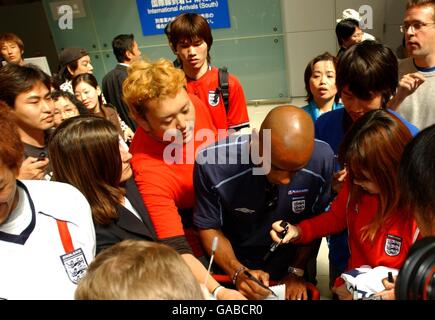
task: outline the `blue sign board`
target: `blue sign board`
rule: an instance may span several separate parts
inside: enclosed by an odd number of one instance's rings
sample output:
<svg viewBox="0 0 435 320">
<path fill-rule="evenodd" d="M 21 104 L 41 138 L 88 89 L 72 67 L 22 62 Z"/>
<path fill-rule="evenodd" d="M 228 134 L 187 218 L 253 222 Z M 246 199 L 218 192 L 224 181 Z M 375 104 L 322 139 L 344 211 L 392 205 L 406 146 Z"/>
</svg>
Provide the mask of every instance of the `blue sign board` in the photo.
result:
<svg viewBox="0 0 435 320">
<path fill-rule="evenodd" d="M 230 21 L 228 5 L 228 0 L 137 0 L 137 5 L 142 26 L 143 36 L 163 34 L 165 26 L 177 16 L 180 14 L 187 12 L 193 12 L 202 15 L 208 22 L 211 28 L 230 28 Z"/>
</svg>

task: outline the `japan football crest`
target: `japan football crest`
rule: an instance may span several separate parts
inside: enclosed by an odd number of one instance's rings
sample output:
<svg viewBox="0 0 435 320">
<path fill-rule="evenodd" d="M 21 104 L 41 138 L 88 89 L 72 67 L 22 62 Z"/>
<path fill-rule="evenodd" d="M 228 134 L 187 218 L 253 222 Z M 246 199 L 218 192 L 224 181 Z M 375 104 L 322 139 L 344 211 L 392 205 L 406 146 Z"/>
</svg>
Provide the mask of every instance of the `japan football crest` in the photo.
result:
<svg viewBox="0 0 435 320">
<path fill-rule="evenodd" d="M 88 262 L 87 264 L 86 258 L 81 248 L 80 248 L 68 254 L 66 254 L 60 257 L 69 278 L 73 283 L 77 284 L 80 279 L 84 277 L 85 274 L 88 267 Z"/>
<path fill-rule="evenodd" d="M 402 239 L 402 238 L 392 235 L 387 235 L 387 238 L 385 243 L 385 247 L 384 249 L 386 254 L 389 256 L 393 257 L 399 255 L 400 251 L 401 251 Z"/>
<path fill-rule="evenodd" d="M 219 91 L 217 90 L 215 91 L 209 91 L 208 96 L 208 102 L 210 106 L 215 107 L 219 104 L 220 99 L 219 95 Z"/>
</svg>

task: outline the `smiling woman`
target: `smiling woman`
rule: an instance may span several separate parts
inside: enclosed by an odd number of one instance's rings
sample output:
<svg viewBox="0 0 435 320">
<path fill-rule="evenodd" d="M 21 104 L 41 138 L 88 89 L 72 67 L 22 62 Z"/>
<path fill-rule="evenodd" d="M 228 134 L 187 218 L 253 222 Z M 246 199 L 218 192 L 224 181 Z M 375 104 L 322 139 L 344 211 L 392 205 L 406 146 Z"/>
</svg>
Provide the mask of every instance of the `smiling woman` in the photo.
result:
<svg viewBox="0 0 435 320">
<path fill-rule="evenodd" d="M 79 101 L 83 103 L 90 113 L 107 119 L 116 127 L 120 135 L 123 136 L 123 132 L 121 128 L 120 119 L 118 114 L 116 110 L 113 106 L 103 104 L 102 92 L 98 83 L 95 77 L 91 74 L 87 73 L 82 73 L 73 78 L 72 82 L 72 86 L 75 96 Z"/>
</svg>

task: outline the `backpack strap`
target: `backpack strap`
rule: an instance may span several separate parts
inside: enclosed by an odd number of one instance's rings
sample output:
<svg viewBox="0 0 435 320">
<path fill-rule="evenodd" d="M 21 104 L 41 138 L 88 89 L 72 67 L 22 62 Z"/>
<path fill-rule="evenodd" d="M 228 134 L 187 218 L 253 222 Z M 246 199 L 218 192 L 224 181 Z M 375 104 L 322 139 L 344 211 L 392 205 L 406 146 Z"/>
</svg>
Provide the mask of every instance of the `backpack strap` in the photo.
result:
<svg viewBox="0 0 435 320">
<path fill-rule="evenodd" d="M 221 93 L 226 112 L 226 114 L 228 114 L 229 104 L 229 82 L 228 78 L 229 78 L 227 67 L 222 67 L 218 69 L 218 77 L 220 93 Z"/>
</svg>

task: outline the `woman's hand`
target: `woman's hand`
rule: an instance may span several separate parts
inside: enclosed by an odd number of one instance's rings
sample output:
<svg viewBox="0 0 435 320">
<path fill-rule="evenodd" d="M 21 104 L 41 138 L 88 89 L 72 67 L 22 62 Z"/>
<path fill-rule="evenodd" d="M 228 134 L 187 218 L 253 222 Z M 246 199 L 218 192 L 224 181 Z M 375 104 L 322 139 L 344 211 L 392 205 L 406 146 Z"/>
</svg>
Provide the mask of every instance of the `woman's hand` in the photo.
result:
<svg viewBox="0 0 435 320">
<path fill-rule="evenodd" d="M 288 224 L 288 228 L 287 232 L 285 236 L 282 240 L 282 243 L 286 243 L 291 242 L 296 240 L 300 237 L 301 233 L 300 229 L 299 227 Z M 270 232 L 271 238 L 276 242 L 281 242 L 281 238 L 279 235 L 281 232 L 285 230 L 280 224 L 281 224 L 282 220 L 281 220 L 272 224 L 272 229 Z"/>
</svg>

